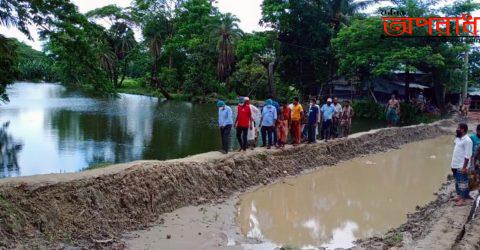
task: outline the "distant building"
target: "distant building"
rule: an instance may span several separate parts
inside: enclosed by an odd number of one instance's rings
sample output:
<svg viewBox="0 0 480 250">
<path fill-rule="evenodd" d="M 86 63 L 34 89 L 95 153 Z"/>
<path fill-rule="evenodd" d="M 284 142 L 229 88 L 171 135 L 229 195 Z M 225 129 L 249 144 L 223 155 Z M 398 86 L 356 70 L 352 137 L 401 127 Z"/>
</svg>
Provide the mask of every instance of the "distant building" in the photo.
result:
<svg viewBox="0 0 480 250">
<path fill-rule="evenodd" d="M 359 79 L 347 79 L 343 77 L 336 78 L 330 81 L 322 87 L 321 96 L 333 96 L 338 97 L 341 99 L 359 99 L 373 95 L 377 101 L 386 103 L 394 92 L 398 98 L 405 100 L 407 98 L 405 94 L 405 72 L 399 71 L 392 71 L 391 76 L 386 76 L 378 77 L 364 84 L 360 84 Z M 410 95 L 409 98 L 414 100 L 421 91 L 427 99 L 434 100 L 434 93 L 431 84 L 432 80 L 430 75 L 420 71 L 409 73 L 410 77 L 409 91 Z"/>
<path fill-rule="evenodd" d="M 469 95 L 471 99 L 470 110 L 473 111 L 480 111 L 480 89 L 476 88 L 470 88 L 468 92 L 468 96 Z"/>
</svg>

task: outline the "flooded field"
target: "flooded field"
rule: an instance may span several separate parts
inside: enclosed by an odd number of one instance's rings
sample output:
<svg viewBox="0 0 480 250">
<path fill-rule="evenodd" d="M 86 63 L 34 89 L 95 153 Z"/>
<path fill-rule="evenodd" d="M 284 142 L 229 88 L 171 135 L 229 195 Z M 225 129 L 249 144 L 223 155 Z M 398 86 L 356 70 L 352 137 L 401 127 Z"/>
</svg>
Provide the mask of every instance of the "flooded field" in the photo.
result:
<svg viewBox="0 0 480 250">
<path fill-rule="evenodd" d="M 433 193 L 438 190 L 449 172 L 453 138 L 446 136 L 438 138 L 409 144 L 398 150 L 373 155 L 341 163 L 336 166 L 280 182 L 241 196 L 237 220 L 245 237 L 265 242 L 261 244 L 243 245 L 248 249 L 271 249 L 278 246 L 289 246 L 303 248 L 325 247 L 331 249 L 339 247 L 352 247 L 354 240 L 382 233 L 405 222 L 407 213 L 415 211 L 416 206 L 425 204 L 434 199 Z"/>
</svg>

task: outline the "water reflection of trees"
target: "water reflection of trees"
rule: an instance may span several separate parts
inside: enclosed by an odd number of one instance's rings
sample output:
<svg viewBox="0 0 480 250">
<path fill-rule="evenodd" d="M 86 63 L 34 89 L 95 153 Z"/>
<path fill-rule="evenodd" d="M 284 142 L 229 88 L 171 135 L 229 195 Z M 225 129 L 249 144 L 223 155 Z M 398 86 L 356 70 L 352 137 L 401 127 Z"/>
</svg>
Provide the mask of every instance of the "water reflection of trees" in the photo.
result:
<svg viewBox="0 0 480 250">
<path fill-rule="evenodd" d="M 216 108 L 203 105 L 194 105 L 183 102 L 169 102 L 163 103 L 146 101 L 135 97 L 129 97 L 106 103 L 101 111 L 95 110 L 91 112 L 66 110 L 53 110 L 47 114 L 47 124 L 58 136 L 58 151 L 63 152 L 79 152 L 90 165 L 106 162 L 125 162 L 140 159 L 163 159 L 174 158 L 212 150 L 218 147 L 219 142 L 217 127 L 210 125 L 210 116 L 216 116 Z"/>
<path fill-rule="evenodd" d="M 1 126 L 0 131 L 0 166 L 1 170 L 0 175 L 1 178 L 6 177 L 19 175 L 19 168 L 18 164 L 17 155 L 22 149 L 22 144 L 14 139 L 8 132 L 7 130 L 10 124 L 8 121 Z"/>
</svg>

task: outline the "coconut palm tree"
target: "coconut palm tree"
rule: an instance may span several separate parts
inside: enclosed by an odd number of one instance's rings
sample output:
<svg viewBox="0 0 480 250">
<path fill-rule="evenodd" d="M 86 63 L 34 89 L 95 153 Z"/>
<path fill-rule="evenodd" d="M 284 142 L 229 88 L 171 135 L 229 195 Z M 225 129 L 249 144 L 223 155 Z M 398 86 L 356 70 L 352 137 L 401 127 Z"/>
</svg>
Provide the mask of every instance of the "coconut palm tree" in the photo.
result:
<svg viewBox="0 0 480 250">
<path fill-rule="evenodd" d="M 134 48 L 137 44 L 135 39 L 133 30 L 124 22 L 116 22 L 110 29 L 110 44 L 112 51 L 116 57 L 116 62 L 123 62 L 123 65 L 121 66 L 115 67 L 114 74 L 114 87 L 121 87 L 125 78 L 128 64 L 128 60 L 127 56 Z M 120 67 L 122 67 L 121 77 L 118 80 L 120 73 L 118 72 Z"/>
<path fill-rule="evenodd" d="M 163 46 L 165 39 L 169 36 L 170 24 L 171 26 L 169 19 L 165 15 L 160 12 L 143 17 L 143 35 L 148 46 L 149 52 L 152 58 L 151 79 L 151 86 L 157 88 L 162 94 L 166 99 L 172 99 L 171 95 L 165 90 L 161 84 L 158 74 L 159 74 L 159 67 Z"/>
<path fill-rule="evenodd" d="M 102 21 L 107 23 L 110 27 L 105 33 L 105 38 L 108 44 L 108 50 L 111 50 L 100 54 L 101 63 L 112 83 L 114 87 L 121 87 L 125 78 L 128 64 L 128 55 L 134 48 L 138 44 L 135 40 L 134 33 L 131 27 L 132 25 L 132 18 L 129 12 L 115 5 L 108 5 L 90 11 L 85 14 L 87 17 L 96 21 Z M 112 58 L 112 52 L 116 56 Z"/>
<path fill-rule="evenodd" d="M 212 34 L 213 38 L 217 41 L 218 59 L 217 66 L 217 75 L 219 80 L 226 83 L 229 88 L 231 87 L 229 83 L 229 78 L 232 73 L 234 62 L 234 41 L 243 35 L 243 33 L 238 25 L 239 19 L 230 13 L 222 14 L 221 19 L 216 23 L 211 26 Z"/>
</svg>

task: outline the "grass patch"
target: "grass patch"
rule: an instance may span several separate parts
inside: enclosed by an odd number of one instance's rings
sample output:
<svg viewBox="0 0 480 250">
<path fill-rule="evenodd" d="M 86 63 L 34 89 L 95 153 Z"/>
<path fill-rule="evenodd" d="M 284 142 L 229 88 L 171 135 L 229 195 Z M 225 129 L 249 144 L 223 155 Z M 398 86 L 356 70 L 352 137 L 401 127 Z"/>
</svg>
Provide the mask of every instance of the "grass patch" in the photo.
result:
<svg viewBox="0 0 480 250">
<path fill-rule="evenodd" d="M 139 79 L 134 79 L 128 78 L 123 81 L 123 83 L 122 87 L 116 89 L 118 93 L 123 93 L 141 95 L 160 97 L 161 95 L 158 91 L 154 90 L 147 86 Z"/>
<path fill-rule="evenodd" d="M 261 153 L 259 153 L 257 157 L 261 160 L 263 161 L 267 160 L 267 154 L 263 152 Z"/>
<path fill-rule="evenodd" d="M 101 163 L 96 163 L 92 164 L 87 167 L 84 168 L 80 171 L 86 171 L 96 169 L 103 168 L 109 166 L 113 164 L 112 162 L 99 162 Z"/>
<path fill-rule="evenodd" d="M 142 79 L 136 79 L 128 78 L 124 80 L 122 87 L 115 89 L 120 93 L 133 94 L 138 95 L 142 95 L 160 98 L 164 98 L 160 91 L 153 88 L 142 82 Z M 170 93 L 172 97 L 173 100 L 184 101 L 189 101 L 191 97 L 191 96 L 186 94 L 180 93 Z"/>
<path fill-rule="evenodd" d="M 402 234 L 397 232 L 393 236 L 388 238 L 387 243 L 388 245 L 392 246 L 396 246 L 402 243 L 403 239 L 403 235 Z"/>
</svg>

